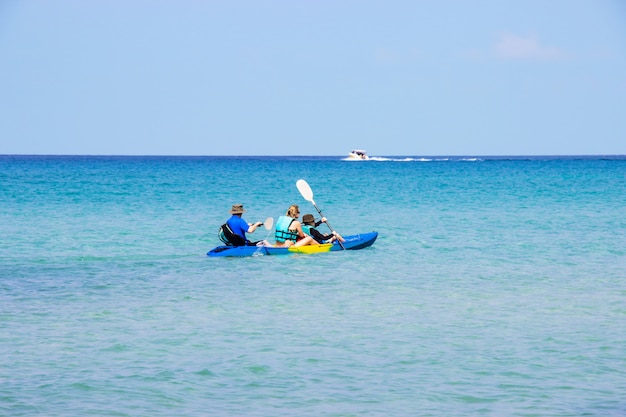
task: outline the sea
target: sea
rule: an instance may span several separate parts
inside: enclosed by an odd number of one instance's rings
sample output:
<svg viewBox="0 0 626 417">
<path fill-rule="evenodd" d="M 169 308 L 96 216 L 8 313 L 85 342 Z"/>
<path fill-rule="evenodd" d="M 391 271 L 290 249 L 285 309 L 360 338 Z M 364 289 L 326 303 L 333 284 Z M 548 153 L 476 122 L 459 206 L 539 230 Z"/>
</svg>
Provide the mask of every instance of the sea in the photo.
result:
<svg viewBox="0 0 626 417">
<path fill-rule="evenodd" d="M 366 161 L 347 161 L 341 156 L 206 156 L 50 156 L 0 155 L 0 416 L 334 416 L 626 416 L 626 156 L 379 157 Z M 299 204 L 301 214 L 320 215 L 295 187 L 299 178 L 309 182 L 315 203 L 334 229 L 344 236 L 372 231 L 380 233 L 373 247 L 351 251 L 237 258 L 208 258 L 207 252 L 220 244 L 217 228 L 227 220 L 232 204 L 243 204 L 248 223 L 282 216 L 291 204 Z M 274 240 L 272 232 L 260 227 L 249 238 Z"/>
</svg>

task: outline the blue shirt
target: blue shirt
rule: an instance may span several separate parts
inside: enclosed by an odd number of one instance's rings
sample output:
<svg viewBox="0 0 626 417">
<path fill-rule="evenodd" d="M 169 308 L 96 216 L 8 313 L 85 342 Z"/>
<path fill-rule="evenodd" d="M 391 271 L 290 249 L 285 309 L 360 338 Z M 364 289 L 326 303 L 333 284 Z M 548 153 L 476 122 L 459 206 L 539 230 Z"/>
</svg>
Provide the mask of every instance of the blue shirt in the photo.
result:
<svg viewBox="0 0 626 417">
<path fill-rule="evenodd" d="M 233 215 L 227 222 L 231 229 L 234 233 L 240 236 L 247 241 L 248 241 L 246 237 L 246 233 L 249 228 L 248 223 L 242 218 L 237 215 Z"/>
</svg>

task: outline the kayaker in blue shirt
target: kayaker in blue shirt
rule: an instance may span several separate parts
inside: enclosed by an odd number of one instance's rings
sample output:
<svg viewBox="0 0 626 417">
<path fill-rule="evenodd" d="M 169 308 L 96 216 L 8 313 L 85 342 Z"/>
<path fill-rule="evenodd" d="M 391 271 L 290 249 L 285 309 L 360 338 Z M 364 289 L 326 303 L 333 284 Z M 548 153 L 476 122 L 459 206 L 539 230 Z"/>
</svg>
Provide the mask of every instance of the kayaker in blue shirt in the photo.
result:
<svg viewBox="0 0 626 417">
<path fill-rule="evenodd" d="M 234 204 L 230 211 L 232 215 L 230 219 L 226 222 L 234 234 L 242 239 L 233 239 L 238 241 L 230 242 L 235 246 L 254 246 L 263 241 L 256 242 L 252 242 L 247 239 L 246 233 L 253 233 L 257 228 L 263 224 L 262 222 L 257 222 L 253 224 L 247 223 L 242 217 L 242 215 L 245 211 L 242 204 Z"/>
<path fill-rule="evenodd" d="M 309 235 L 315 239 L 317 243 L 331 243 L 338 239 L 342 242 L 346 241 L 338 233 L 334 232 L 327 234 L 323 234 L 315 228 L 322 223 L 324 223 L 328 220 L 324 217 L 319 221 L 315 221 L 313 214 L 306 214 L 302 217 L 303 223 L 302 229 L 305 233 Z"/>
</svg>

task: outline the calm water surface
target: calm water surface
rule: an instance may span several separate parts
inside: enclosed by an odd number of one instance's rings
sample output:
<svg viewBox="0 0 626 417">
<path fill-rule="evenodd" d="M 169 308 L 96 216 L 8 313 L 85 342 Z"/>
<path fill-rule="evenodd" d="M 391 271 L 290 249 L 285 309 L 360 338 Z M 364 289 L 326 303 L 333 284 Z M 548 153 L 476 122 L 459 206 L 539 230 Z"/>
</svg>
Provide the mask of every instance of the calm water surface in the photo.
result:
<svg viewBox="0 0 626 417">
<path fill-rule="evenodd" d="M 380 161 L 348 162 L 332 157 L 68 157 L 0 156 L 0 416 L 192 416 L 626 416 L 626 160 L 622 158 L 388 158 Z M 300 204 L 302 214 L 316 212 L 294 187 L 300 177 L 309 181 L 317 203 L 336 230 L 345 235 L 375 230 L 381 234 L 372 248 L 315 255 L 231 259 L 207 258 L 206 252 L 218 244 L 217 232 L 233 203 L 244 203 L 248 222 L 281 216 L 291 203 Z M 252 238 L 268 237 L 262 228 Z"/>
</svg>

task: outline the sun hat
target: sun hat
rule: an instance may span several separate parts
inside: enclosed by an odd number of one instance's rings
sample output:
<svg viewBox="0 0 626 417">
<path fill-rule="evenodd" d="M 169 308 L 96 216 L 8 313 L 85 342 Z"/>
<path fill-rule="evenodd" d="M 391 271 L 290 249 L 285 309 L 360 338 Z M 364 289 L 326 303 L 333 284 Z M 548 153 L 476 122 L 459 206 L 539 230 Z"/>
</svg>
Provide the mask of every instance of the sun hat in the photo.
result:
<svg viewBox="0 0 626 417">
<path fill-rule="evenodd" d="M 313 215 L 311 214 L 306 214 L 301 218 L 303 219 L 303 223 L 309 225 L 315 225 L 315 220 Z"/>
<path fill-rule="evenodd" d="M 243 204 L 236 204 L 234 205 L 233 205 L 230 211 L 231 214 L 241 214 L 245 212 L 245 211 L 243 208 Z"/>
</svg>

